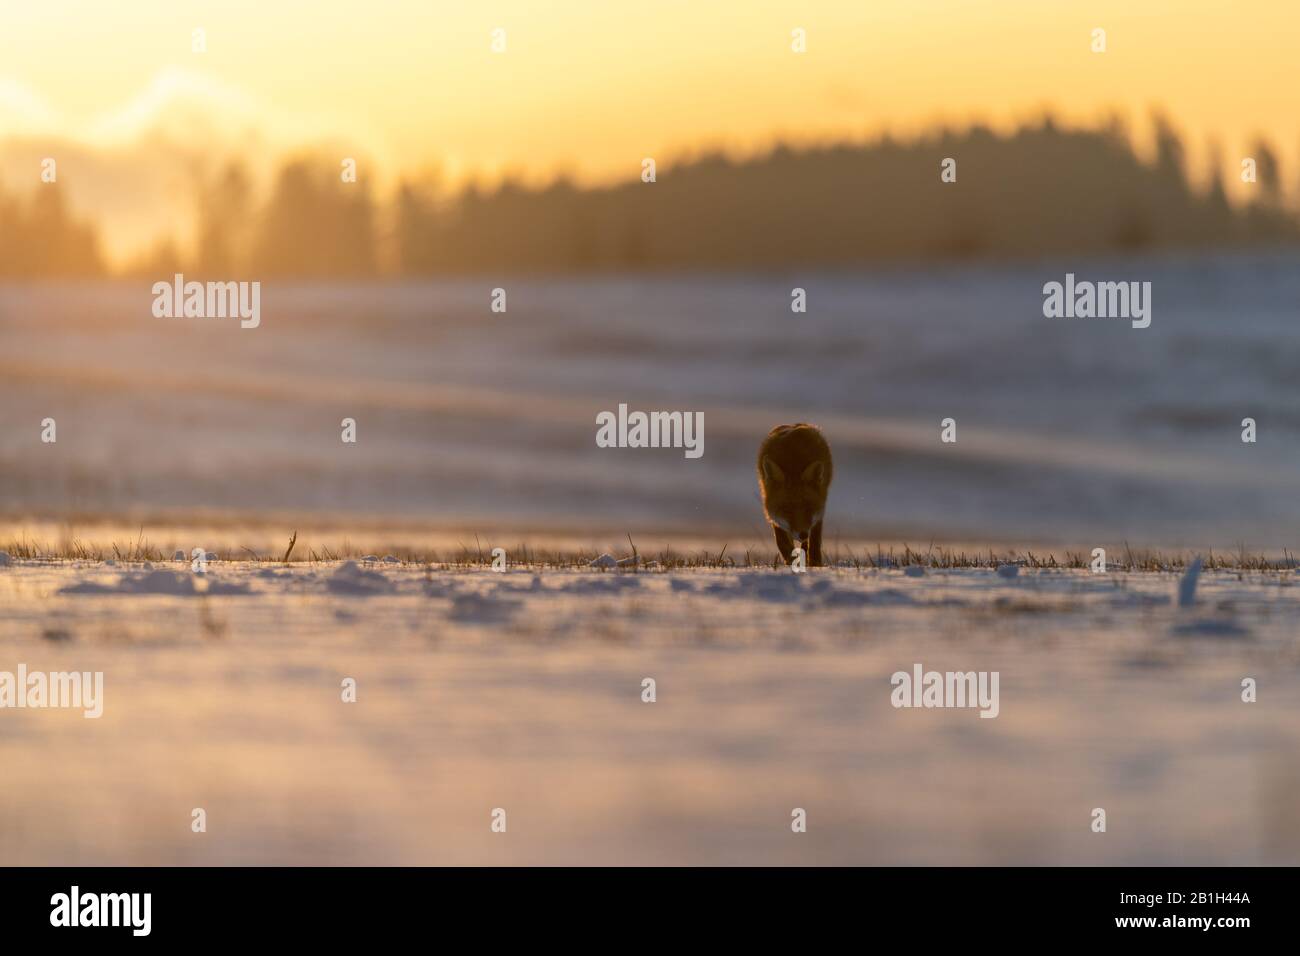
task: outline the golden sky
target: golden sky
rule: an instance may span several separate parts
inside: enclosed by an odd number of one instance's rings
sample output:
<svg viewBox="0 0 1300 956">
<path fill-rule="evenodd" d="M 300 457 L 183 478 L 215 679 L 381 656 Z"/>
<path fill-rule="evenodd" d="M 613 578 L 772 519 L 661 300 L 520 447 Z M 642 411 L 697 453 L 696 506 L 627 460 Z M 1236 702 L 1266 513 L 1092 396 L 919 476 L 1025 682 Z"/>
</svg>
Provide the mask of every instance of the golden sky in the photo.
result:
<svg viewBox="0 0 1300 956">
<path fill-rule="evenodd" d="M 1231 168 L 1255 132 L 1268 133 L 1289 161 L 1300 138 L 1300 4 L 1294 0 L 824 0 L 813 2 L 758 0 L 322 0 L 13 0 L 0 7 L 0 134 L 65 136 L 99 148 L 128 143 L 172 111 L 197 108 L 261 130 L 273 146 L 330 138 L 350 143 L 389 173 L 439 165 L 452 176 L 514 172 L 537 182 L 564 168 L 587 180 L 635 176 L 644 155 L 665 161 L 710 145 L 746 150 L 783 138 L 802 140 L 859 136 L 886 128 L 904 134 L 943 120 L 961 125 L 977 119 L 1002 127 L 1050 107 L 1068 120 L 1091 121 L 1116 108 L 1141 132 L 1151 106 L 1164 108 L 1198 152 L 1211 134 L 1221 137 Z M 1107 53 L 1091 53 L 1091 30 L 1107 30 Z M 791 30 L 807 30 L 807 53 L 791 52 Z M 491 52 L 491 30 L 506 29 L 506 53 Z M 207 53 L 191 52 L 191 31 L 206 30 Z"/>
</svg>

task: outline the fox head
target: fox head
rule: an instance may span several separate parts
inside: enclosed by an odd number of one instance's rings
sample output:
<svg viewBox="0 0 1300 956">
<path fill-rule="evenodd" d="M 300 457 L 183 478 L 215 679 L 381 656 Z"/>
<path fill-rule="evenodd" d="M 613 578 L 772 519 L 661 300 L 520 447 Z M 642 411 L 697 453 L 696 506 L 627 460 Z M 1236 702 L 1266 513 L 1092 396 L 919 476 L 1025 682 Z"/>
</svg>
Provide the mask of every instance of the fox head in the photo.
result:
<svg viewBox="0 0 1300 956">
<path fill-rule="evenodd" d="M 816 460 L 806 465 L 799 474 L 789 476 L 771 456 L 764 455 L 760 461 L 760 475 L 765 513 L 770 521 L 799 541 L 806 541 L 811 530 L 822 518 L 826 502 L 829 478 L 825 461 Z"/>
</svg>

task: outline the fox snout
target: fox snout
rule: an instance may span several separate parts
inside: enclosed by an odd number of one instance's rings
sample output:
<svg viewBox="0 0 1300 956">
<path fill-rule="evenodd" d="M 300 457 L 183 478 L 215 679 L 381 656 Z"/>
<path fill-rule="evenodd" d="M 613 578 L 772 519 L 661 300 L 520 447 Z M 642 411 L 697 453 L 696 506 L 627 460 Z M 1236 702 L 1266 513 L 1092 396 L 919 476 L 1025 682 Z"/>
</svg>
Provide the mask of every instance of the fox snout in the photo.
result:
<svg viewBox="0 0 1300 956">
<path fill-rule="evenodd" d="M 800 509 L 791 509 L 784 512 L 793 517 L 785 517 L 779 514 L 769 514 L 769 521 L 776 527 L 786 532 L 797 543 L 807 542 L 813 528 L 820 520 L 820 514 L 814 515 L 801 519 L 792 515 L 798 514 Z"/>
<path fill-rule="evenodd" d="M 769 517 L 770 523 L 776 528 L 788 534 L 795 544 L 806 545 L 819 521 L 817 517 L 811 517 L 804 520 L 788 520 L 774 515 Z"/>
</svg>

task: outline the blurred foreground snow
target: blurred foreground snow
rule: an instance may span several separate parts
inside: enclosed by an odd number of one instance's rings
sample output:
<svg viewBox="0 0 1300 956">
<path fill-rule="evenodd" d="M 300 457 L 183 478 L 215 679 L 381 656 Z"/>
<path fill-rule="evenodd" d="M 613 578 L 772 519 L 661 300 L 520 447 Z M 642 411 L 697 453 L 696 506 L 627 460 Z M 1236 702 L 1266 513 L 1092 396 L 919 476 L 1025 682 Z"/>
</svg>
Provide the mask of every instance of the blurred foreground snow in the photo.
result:
<svg viewBox="0 0 1300 956">
<path fill-rule="evenodd" d="M 1011 579 L 987 570 L 757 572 L 753 571 L 443 571 L 386 563 L 281 566 L 220 562 L 194 577 L 185 562 L 155 566 L 14 560 L 0 571 L 0 669 L 104 671 L 104 717 L 59 710 L 0 710 L 0 864 L 678 864 L 731 863 L 1300 864 L 1300 574 L 1201 572 L 1193 607 L 1178 606 L 1178 574 L 1022 571 Z M 919 663 L 932 670 L 997 670 L 1001 676 L 1000 716 L 982 721 L 975 710 L 894 710 L 889 676 Z M 1107 809 L 1108 833 L 1090 832 L 1092 808 Z M 790 832 L 792 808 L 807 810 L 808 833 Z M 507 833 L 489 831 L 494 807 L 508 810 Z M 208 832 L 190 832 L 191 810 L 206 809 Z M 1241 702 L 1244 677 L 1258 681 L 1258 703 Z M 341 682 L 356 679 L 357 703 L 341 702 Z M 656 680 L 657 702 L 640 700 L 645 677 Z"/>
</svg>

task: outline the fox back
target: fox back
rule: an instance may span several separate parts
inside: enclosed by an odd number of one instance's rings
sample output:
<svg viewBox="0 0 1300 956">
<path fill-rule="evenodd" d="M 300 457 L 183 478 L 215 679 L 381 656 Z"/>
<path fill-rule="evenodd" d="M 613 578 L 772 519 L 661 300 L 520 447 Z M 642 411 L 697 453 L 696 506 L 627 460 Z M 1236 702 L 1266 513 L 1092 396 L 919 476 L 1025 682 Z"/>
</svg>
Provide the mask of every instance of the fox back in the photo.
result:
<svg viewBox="0 0 1300 956">
<path fill-rule="evenodd" d="M 813 424 L 778 425 L 768 434 L 759 449 L 757 468 L 765 515 L 770 522 L 799 540 L 806 540 L 811 530 L 821 522 L 833 473 L 831 450 L 820 430 Z"/>
</svg>

